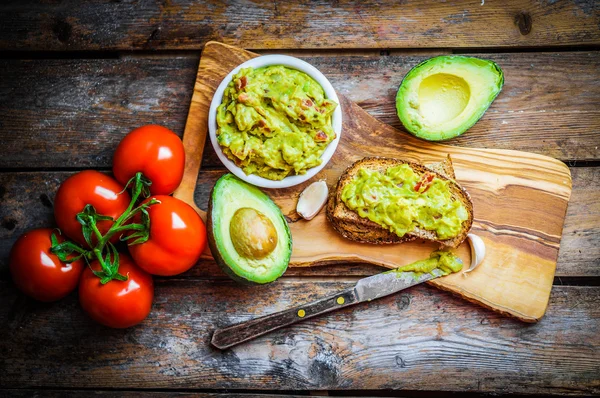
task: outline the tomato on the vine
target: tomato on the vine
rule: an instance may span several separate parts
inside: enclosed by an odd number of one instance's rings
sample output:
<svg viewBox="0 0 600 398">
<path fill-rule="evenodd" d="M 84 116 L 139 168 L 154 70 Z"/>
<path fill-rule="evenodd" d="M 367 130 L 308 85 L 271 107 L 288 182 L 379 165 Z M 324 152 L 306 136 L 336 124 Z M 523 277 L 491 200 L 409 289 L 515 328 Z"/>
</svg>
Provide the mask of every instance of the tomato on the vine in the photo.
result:
<svg viewBox="0 0 600 398">
<path fill-rule="evenodd" d="M 101 271 L 102 267 L 97 260 L 93 261 L 88 268 L 86 268 L 81 276 L 79 287 L 79 293 L 80 303 L 85 312 L 94 320 L 106 326 L 114 328 L 125 328 L 133 326 L 143 321 L 150 314 L 154 292 L 152 276 L 134 264 L 131 258 L 125 254 L 120 254 L 119 259 L 119 274 L 129 277 L 126 281 L 112 280 L 105 284 L 101 284 L 101 280 L 92 271 Z"/>
<path fill-rule="evenodd" d="M 10 254 L 9 267 L 14 281 L 18 288 L 27 295 L 37 300 L 49 302 L 58 300 L 66 296 L 76 288 L 82 271 L 84 267 L 84 261 L 80 259 L 70 263 L 63 262 L 54 254 L 50 250 L 52 244 L 51 237 L 54 232 L 59 243 L 65 240 L 57 233 L 47 227 L 26 232 L 14 243 Z"/>
<path fill-rule="evenodd" d="M 173 131 L 158 125 L 146 125 L 131 131 L 119 144 L 114 154 L 113 163 L 113 173 L 116 179 L 122 184 L 126 184 L 137 172 L 141 172 L 151 181 L 150 192 L 154 195 L 167 195 L 172 193 L 180 184 L 183 176 L 185 163 L 185 151 L 181 140 Z"/>
<path fill-rule="evenodd" d="M 154 198 L 160 202 L 149 207 L 148 212 L 150 220 L 150 227 L 149 238 L 145 243 L 129 245 L 129 252 L 137 264 L 149 273 L 157 275 L 168 276 L 179 274 L 188 270 L 197 262 L 206 246 L 206 228 L 201 218 L 191 206 L 181 200 L 168 196 L 157 195 L 146 200 Z M 133 222 L 139 222 L 140 215 L 137 215 Z"/>
<path fill-rule="evenodd" d="M 68 237 L 83 245 L 87 245 L 82 232 L 82 226 L 77 219 L 77 214 L 81 212 L 87 204 L 92 205 L 98 214 L 109 216 L 116 220 L 128 208 L 131 199 L 129 194 L 125 191 L 122 185 L 112 178 L 97 171 L 87 170 L 78 173 L 70 177 L 62 183 L 56 195 L 54 205 L 54 213 L 57 225 Z M 103 235 L 107 232 L 114 222 L 106 219 L 97 223 L 98 230 Z M 115 236 L 113 241 L 117 240 L 119 236 Z"/>
</svg>

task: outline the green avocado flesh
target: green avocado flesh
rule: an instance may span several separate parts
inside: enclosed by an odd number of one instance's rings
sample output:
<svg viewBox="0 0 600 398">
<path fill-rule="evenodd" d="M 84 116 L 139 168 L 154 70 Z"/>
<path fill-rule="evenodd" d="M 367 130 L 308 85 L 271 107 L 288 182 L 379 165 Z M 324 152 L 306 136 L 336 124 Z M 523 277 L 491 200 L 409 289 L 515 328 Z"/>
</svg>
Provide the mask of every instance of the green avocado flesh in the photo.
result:
<svg viewBox="0 0 600 398">
<path fill-rule="evenodd" d="M 269 283 L 280 277 L 286 270 L 291 256 L 292 246 L 291 234 L 287 223 L 279 207 L 264 193 L 257 188 L 242 181 L 231 174 L 226 174 L 217 181 L 211 194 L 208 215 L 208 239 L 211 252 L 219 266 L 235 280 L 259 284 Z"/>
<path fill-rule="evenodd" d="M 354 179 L 343 187 L 341 198 L 348 208 L 358 213 L 360 217 L 367 218 L 401 237 L 418 227 L 435 232 L 439 239 L 447 239 L 456 236 L 461 232 L 462 224 L 468 217 L 468 212 L 460 201 L 453 199 L 449 188 L 449 182 L 436 177 L 432 174 L 427 174 L 420 176 L 407 164 L 403 164 L 386 169 L 384 173 L 378 171 L 361 168 Z"/>
<path fill-rule="evenodd" d="M 441 271 L 442 275 L 447 275 L 458 272 L 462 269 L 463 265 L 462 260 L 451 252 L 441 251 L 434 251 L 428 259 L 415 262 L 387 272 L 399 273 L 408 272 L 413 272 L 418 275 L 432 272 L 435 268 Z"/>
<path fill-rule="evenodd" d="M 321 164 L 321 157 L 327 147 L 336 137 L 331 121 L 333 113 L 338 104 L 326 98 L 323 88 L 306 73 L 279 65 L 273 65 L 256 69 L 250 68 L 241 69 L 232 79 L 224 93 L 222 102 L 217 109 L 216 119 L 218 127 L 216 135 L 224 154 L 248 175 L 253 174 L 272 180 L 280 180 L 290 175 L 305 174 L 307 170 Z"/>
<path fill-rule="evenodd" d="M 461 56 L 439 56 L 425 61 L 416 66 L 406 75 L 399 88 L 396 99 L 397 112 L 401 122 L 410 133 L 422 139 L 433 141 L 447 140 L 462 134 L 479 120 L 500 92 L 504 82 L 503 72 L 497 64 L 491 61 L 477 58 Z"/>
</svg>

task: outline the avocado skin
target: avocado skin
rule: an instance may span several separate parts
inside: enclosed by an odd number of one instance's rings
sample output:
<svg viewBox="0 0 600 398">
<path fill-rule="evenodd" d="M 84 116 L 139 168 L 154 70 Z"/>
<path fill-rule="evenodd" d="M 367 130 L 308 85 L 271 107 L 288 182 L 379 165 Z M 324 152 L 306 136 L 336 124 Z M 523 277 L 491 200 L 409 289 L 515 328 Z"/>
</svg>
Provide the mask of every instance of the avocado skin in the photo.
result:
<svg viewBox="0 0 600 398">
<path fill-rule="evenodd" d="M 245 278 L 237 274 L 228 264 L 219 251 L 215 237 L 214 230 L 213 216 L 215 197 L 215 188 L 218 187 L 220 181 L 225 178 L 232 178 L 238 180 L 233 174 L 228 173 L 219 178 L 211 190 L 207 214 L 207 224 L 208 244 L 212 255 L 219 268 L 232 279 L 237 282 L 246 285 L 261 285 L 271 283 L 273 282 L 283 275 L 287 269 L 287 265 L 291 257 L 292 245 L 291 232 L 283 214 L 280 214 L 287 236 L 287 257 L 282 260 L 286 262 L 286 266 L 282 268 L 281 273 L 275 276 L 272 281 L 262 283 Z M 241 182 L 242 184 L 246 184 L 245 182 Z"/>
<path fill-rule="evenodd" d="M 503 71 L 497 63 L 487 59 L 457 55 L 443 55 L 430 58 L 421 62 L 411 69 L 403 78 L 400 85 L 395 99 L 397 114 L 404 129 L 411 134 L 424 140 L 431 141 L 446 141 L 461 135 L 468 130 L 481 119 L 502 90 L 504 83 L 504 75 Z M 471 123 L 467 123 L 458 131 L 454 134 L 441 138 L 427 132 L 422 132 L 414 129 L 405 122 L 400 115 L 400 99 L 403 85 L 424 67 L 428 64 L 435 63 L 444 59 L 470 60 L 469 59 L 484 61 L 490 64 L 497 72 L 500 78 L 498 85 L 498 91 L 489 101 L 486 107 L 479 108 L 480 116 L 474 119 Z"/>
<path fill-rule="evenodd" d="M 213 258 L 221 270 L 229 277 L 237 282 L 248 285 L 256 285 L 257 283 L 249 280 L 237 275 L 227 264 L 221 255 L 219 251 L 214 237 L 213 222 L 212 216 L 213 208 L 214 186 L 213 187 L 210 194 L 207 215 L 207 224 L 208 244 Z"/>
</svg>

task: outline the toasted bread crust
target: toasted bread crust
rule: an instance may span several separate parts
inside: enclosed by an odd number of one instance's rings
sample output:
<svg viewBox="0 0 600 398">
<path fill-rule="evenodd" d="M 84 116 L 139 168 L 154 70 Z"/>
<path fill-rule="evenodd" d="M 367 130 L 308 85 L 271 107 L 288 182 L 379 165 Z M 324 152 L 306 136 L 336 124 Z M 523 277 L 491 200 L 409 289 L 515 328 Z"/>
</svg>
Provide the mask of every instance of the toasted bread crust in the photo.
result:
<svg viewBox="0 0 600 398">
<path fill-rule="evenodd" d="M 340 177 L 335 190 L 330 196 L 327 206 L 327 216 L 334 229 L 347 239 L 363 243 L 384 244 L 399 243 L 416 239 L 421 239 L 438 243 L 443 247 L 456 247 L 465 240 L 473 222 L 473 206 L 469 194 L 454 181 L 454 172 L 449 155 L 446 161 L 427 167 L 421 164 L 399 159 L 372 157 L 364 158 L 349 166 Z M 460 201 L 465 207 L 469 215 L 467 220 L 463 222 L 461 233 L 454 238 L 443 240 L 438 239 L 435 232 L 417 228 L 412 232 L 400 237 L 376 223 L 368 219 L 360 217 L 357 213 L 349 209 L 341 199 L 341 193 L 343 189 L 356 175 L 361 168 L 366 168 L 383 172 L 389 168 L 401 164 L 407 164 L 418 174 L 433 173 L 436 177 L 449 182 L 452 198 Z"/>
</svg>

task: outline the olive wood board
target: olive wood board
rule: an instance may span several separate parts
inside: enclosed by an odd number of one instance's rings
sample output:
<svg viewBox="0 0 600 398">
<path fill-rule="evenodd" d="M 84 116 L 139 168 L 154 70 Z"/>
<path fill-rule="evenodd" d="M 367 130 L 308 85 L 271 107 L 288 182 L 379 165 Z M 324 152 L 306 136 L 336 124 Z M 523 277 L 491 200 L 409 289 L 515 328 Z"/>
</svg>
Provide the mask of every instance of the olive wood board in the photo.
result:
<svg viewBox="0 0 600 398">
<path fill-rule="evenodd" d="M 344 169 L 356 160 L 366 156 L 377 156 L 399 158 L 425 163 L 440 161 L 450 154 L 453 161 L 457 180 L 471 195 L 474 205 L 474 220 L 472 231 L 483 239 L 486 245 L 486 257 L 476 270 L 467 275 L 456 273 L 427 283 L 498 312 L 515 317 L 526 322 L 535 322 L 544 316 L 553 282 L 565 215 L 571 191 L 571 178 L 569 168 L 558 160 L 537 154 L 508 150 L 465 148 L 423 141 L 377 120 L 338 92 L 343 115 L 343 123 L 340 143 L 333 157 L 324 169 L 312 179 L 301 185 L 285 189 L 265 190 L 280 207 L 288 219 L 293 239 L 291 267 L 321 266 L 334 263 L 368 263 L 393 268 L 427 257 L 438 245 L 417 241 L 393 245 L 371 245 L 348 241 L 335 232 L 326 219 L 324 210 L 310 222 L 300 219 L 294 210 L 298 196 L 307 185 L 316 180 L 325 179 L 331 190 Z M 197 208 L 193 199 L 208 129 L 208 111 L 214 92 L 224 77 L 239 64 L 258 55 L 235 47 L 216 42 L 208 42 L 203 49 L 183 139 L 186 152 L 186 167 L 183 182 L 174 195 L 192 205 L 205 218 L 205 212 Z M 471 260 L 469 247 L 466 241 L 454 251 L 464 260 L 466 268 Z"/>
</svg>

